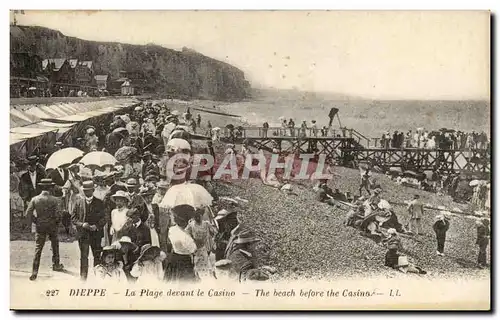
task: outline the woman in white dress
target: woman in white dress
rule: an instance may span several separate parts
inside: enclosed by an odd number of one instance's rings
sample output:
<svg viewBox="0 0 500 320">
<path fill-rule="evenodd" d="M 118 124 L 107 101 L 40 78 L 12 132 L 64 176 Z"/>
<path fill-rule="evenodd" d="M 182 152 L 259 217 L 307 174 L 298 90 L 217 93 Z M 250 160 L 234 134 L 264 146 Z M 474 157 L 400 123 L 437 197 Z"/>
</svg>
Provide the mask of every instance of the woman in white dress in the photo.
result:
<svg viewBox="0 0 500 320">
<path fill-rule="evenodd" d="M 73 212 L 73 208 L 78 198 L 79 195 L 84 196 L 82 188 L 82 179 L 79 174 L 80 168 L 77 164 L 73 164 L 68 167 L 68 179 L 63 187 L 63 192 L 65 196 L 67 203 L 68 212 Z"/>
<path fill-rule="evenodd" d="M 125 191 L 119 190 L 115 194 L 111 196 L 111 200 L 116 203 L 116 208 L 111 211 L 111 222 L 110 233 L 112 236 L 112 242 L 118 241 L 118 235 L 117 237 L 118 232 L 122 229 L 125 224 L 127 220 L 127 213 L 129 209 L 128 206 L 131 200 L 129 196 Z"/>
</svg>

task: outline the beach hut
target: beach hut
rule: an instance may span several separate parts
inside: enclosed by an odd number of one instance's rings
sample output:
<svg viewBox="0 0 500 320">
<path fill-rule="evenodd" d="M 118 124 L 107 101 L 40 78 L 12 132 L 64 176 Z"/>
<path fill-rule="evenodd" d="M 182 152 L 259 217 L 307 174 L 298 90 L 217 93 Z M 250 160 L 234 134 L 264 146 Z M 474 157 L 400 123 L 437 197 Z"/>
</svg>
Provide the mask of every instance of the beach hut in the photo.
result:
<svg viewBox="0 0 500 320">
<path fill-rule="evenodd" d="M 134 89 L 130 82 L 131 81 L 125 81 L 121 86 L 121 94 L 124 95 L 134 95 Z"/>
</svg>

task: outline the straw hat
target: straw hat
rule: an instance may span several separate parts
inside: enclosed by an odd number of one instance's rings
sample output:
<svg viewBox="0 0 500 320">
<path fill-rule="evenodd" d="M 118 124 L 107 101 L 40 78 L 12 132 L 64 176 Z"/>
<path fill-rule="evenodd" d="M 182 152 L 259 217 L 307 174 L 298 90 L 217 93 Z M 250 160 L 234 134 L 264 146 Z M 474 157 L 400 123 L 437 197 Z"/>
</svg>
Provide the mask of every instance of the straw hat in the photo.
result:
<svg viewBox="0 0 500 320">
<path fill-rule="evenodd" d="M 139 191 L 139 195 L 142 196 L 154 195 L 156 192 L 153 188 L 147 187 L 141 187 Z"/>
<path fill-rule="evenodd" d="M 157 188 L 162 189 L 167 189 L 169 188 L 169 184 L 166 181 L 162 180 L 158 182 L 157 187 Z"/>
<path fill-rule="evenodd" d="M 40 186 L 46 186 L 46 187 L 50 186 L 54 186 L 56 184 L 51 180 L 53 179 L 48 178 L 44 178 L 43 180 L 42 178 L 38 184 Z"/>
<path fill-rule="evenodd" d="M 130 197 L 127 192 L 120 190 L 118 190 L 115 194 L 111 196 L 111 200 L 114 202 L 115 202 L 117 198 L 122 198 L 127 200 L 127 202 L 129 202 L 131 201 Z"/>
<path fill-rule="evenodd" d="M 393 234 L 397 234 L 397 233 L 396 229 L 392 228 L 389 228 L 387 231 L 388 234 L 393 235 Z"/>
<path fill-rule="evenodd" d="M 215 266 L 217 269 L 224 270 L 229 270 L 232 266 L 232 261 L 228 259 L 223 259 L 215 262 Z"/>
<path fill-rule="evenodd" d="M 94 182 L 91 180 L 87 181 L 85 181 L 82 183 L 82 187 L 83 191 L 88 190 L 94 190 Z"/>
<path fill-rule="evenodd" d="M 144 259 L 145 254 L 152 252 L 154 254 L 154 258 L 153 259 L 159 256 L 161 252 L 161 250 L 160 248 L 156 246 L 152 246 L 151 244 L 146 244 L 141 247 L 141 252 L 139 257 L 137 260 L 137 262 L 142 261 L 143 257 Z"/>
<path fill-rule="evenodd" d="M 256 238 L 248 231 L 244 231 L 240 233 L 234 241 L 235 244 L 242 244 L 258 242 L 261 240 L 257 238 Z"/>
<path fill-rule="evenodd" d="M 236 211 L 235 209 L 229 210 L 223 209 L 219 211 L 214 219 L 216 220 L 220 220 L 225 218 L 232 214 L 236 213 Z"/>
<path fill-rule="evenodd" d="M 33 155 L 28 157 L 27 156 L 28 163 L 36 163 L 39 159 L 39 157 L 35 155 Z"/>
<path fill-rule="evenodd" d="M 106 246 L 102 249 L 101 254 L 101 261 L 104 261 L 104 258 L 109 254 L 113 254 L 115 257 L 116 259 L 116 255 L 117 249 L 113 246 Z"/>
<path fill-rule="evenodd" d="M 126 182 L 126 187 L 134 187 L 138 186 L 138 183 L 136 179 L 134 178 L 129 178 Z"/>
</svg>

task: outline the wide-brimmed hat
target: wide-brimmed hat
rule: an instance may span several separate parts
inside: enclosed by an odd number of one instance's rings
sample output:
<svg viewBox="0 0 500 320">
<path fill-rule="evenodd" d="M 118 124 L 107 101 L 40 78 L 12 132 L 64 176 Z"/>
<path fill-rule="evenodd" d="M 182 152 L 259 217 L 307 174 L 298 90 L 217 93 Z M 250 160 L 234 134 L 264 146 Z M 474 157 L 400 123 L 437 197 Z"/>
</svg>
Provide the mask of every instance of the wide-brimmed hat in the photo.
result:
<svg viewBox="0 0 500 320">
<path fill-rule="evenodd" d="M 146 196 L 153 195 L 157 192 L 153 189 L 155 188 L 147 187 L 141 187 L 138 194 L 141 196 Z"/>
<path fill-rule="evenodd" d="M 269 280 L 269 275 L 263 271 L 259 269 L 249 269 L 246 274 L 246 278 L 247 280 L 256 281 L 265 281 Z"/>
<path fill-rule="evenodd" d="M 228 259 L 223 259 L 215 262 L 215 266 L 217 269 L 224 270 L 229 270 L 232 266 L 232 261 Z"/>
<path fill-rule="evenodd" d="M 261 240 L 257 238 L 256 238 L 248 231 L 244 231 L 240 233 L 239 233 L 237 237 L 234 241 L 235 244 L 244 244 L 249 243 L 258 242 Z"/>
<path fill-rule="evenodd" d="M 50 186 L 54 186 L 56 184 L 51 180 L 53 179 L 48 178 L 44 178 L 43 180 L 42 178 L 38 184 L 40 186 L 46 186 L 46 187 Z"/>
<path fill-rule="evenodd" d="M 116 258 L 116 254 L 117 250 L 114 246 L 106 246 L 102 248 L 101 255 L 101 261 L 105 262 L 104 261 L 104 259 L 107 254 L 111 254 L 115 255 L 115 259 Z"/>
<path fill-rule="evenodd" d="M 152 181 L 157 182 L 159 181 L 159 177 L 157 175 L 149 174 L 151 175 L 146 175 L 146 177 L 144 179 L 145 182 Z"/>
<path fill-rule="evenodd" d="M 229 210 L 225 209 L 223 209 L 219 211 L 214 219 L 217 220 L 225 219 L 226 218 L 232 214 L 236 214 L 237 212 L 235 208 L 230 208 Z"/>
<path fill-rule="evenodd" d="M 388 234 L 397 234 L 397 233 L 396 229 L 392 228 L 389 228 L 387 231 Z"/>
<path fill-rule="evenodd" d="M 28 157 L 27 158 L 28 163 L 34 163 L 38 161 L 39 159 L 39 157 L 35 155 L 32 155 Z"/>
<path fill-rule="evenodd" d="M 64 144 L 60 141 L 57 141 L 55 144 L 55 146 L 61 146 Z"/>
<path fill-rule="evenodd" d="M 130 178 L 128 179 L 127 179 L 126 183 L 126 187 L 134 187 L 138 186 L 138 183 L 136 179 L 134 178 Z"/>
<path fill-rule="evenodd" d="M 160 180 L 157 184 L 158 185 L 156 185 L 158 189 L 168 189 L 170 185 L 169 184 L 168 182 L 164 180 Z"/>
<path fill-rule="evenodd" d="M 92 133 L 95 133 L 95 129 L 93 128 L 89 128 L 85 131 L 89 134 Z"/>
<path fill-rule="evenodd" d="M 94 182 L 91 180 L 87 181 L 84 181 L 82 184 L 82 190 L 93 190 L 94 188 Z"/>
<path fill-rule="evenodd" d="M 114 202 L 115 202 L 117 198 L 121 198 L 126 199 L 129 203 L 131 200 L 129 194 L 127 192 L 120 190 L 118 190 L 115 194 L 111 196 L 111 200 Z"/>
<path fill-rule="evenodd" d="M 142 261 L 142 258 L 143 260 L 145 254 L 150 252 L 154 252 L 155 256 L 155 258 L 160 255 L 161 251 L 161 249 L 160 248 L 156 246 L 152 246 L 151 244 L 146 244 L 141 247 L 141 252 L 139 257 L 137 260 L 137 262 Z"/>
</svg>

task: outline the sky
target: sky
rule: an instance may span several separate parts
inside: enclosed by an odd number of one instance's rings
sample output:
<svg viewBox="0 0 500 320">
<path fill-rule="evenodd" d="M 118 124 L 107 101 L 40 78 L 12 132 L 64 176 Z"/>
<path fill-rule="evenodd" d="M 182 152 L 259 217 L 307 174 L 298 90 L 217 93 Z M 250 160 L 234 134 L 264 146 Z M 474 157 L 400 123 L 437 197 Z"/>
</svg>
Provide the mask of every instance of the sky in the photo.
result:
<svg viewBox="0 0 500 320">
<path fill-rule="evenodd" d="M 248 80 L 256 87 L 294 88 L 306 91 L 326 91 L 376 99 L 489 99 L 490 95 L 490 12 L 446 11 L 405 11 L 395 12 L 373 11 L 369 12 L 357 11 L 87 11 L 26 11 L 24 15 L 17 16 L 18 25 L 37 25 L 59 30 L 65 35 L 90 40 L 143 44 L 152 43 L 178 50 L 185 46 L 211 57 L 227 62 L 243 70 Z"/>
</svg>

